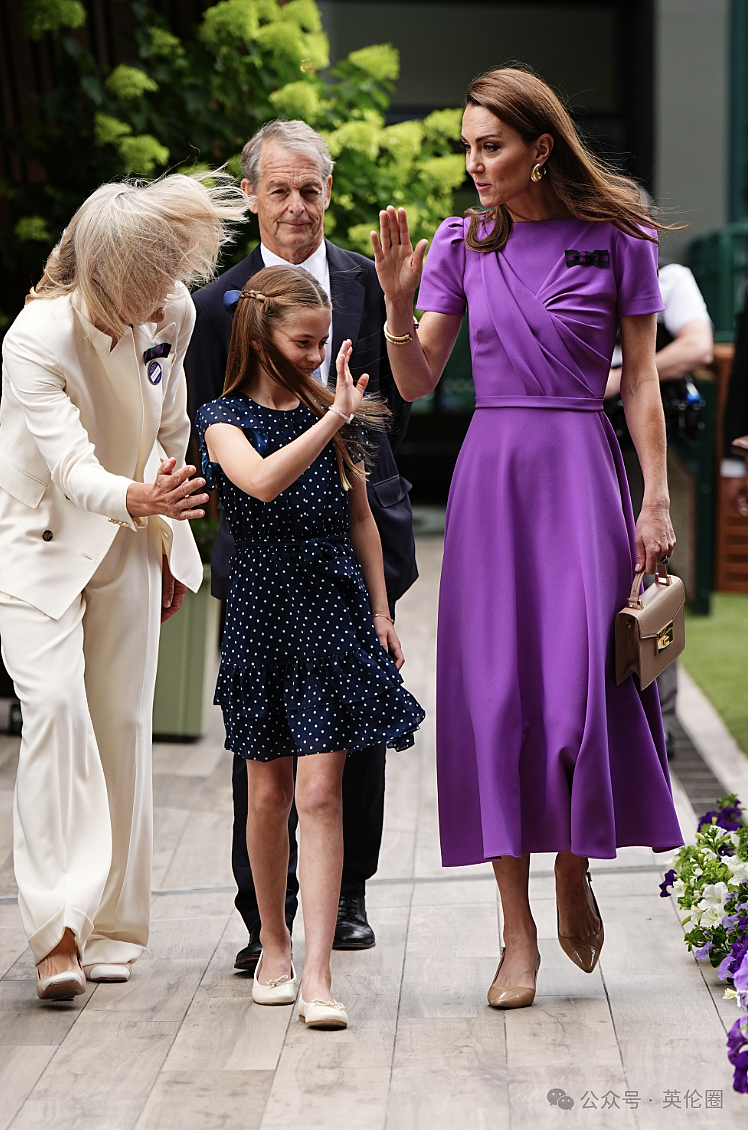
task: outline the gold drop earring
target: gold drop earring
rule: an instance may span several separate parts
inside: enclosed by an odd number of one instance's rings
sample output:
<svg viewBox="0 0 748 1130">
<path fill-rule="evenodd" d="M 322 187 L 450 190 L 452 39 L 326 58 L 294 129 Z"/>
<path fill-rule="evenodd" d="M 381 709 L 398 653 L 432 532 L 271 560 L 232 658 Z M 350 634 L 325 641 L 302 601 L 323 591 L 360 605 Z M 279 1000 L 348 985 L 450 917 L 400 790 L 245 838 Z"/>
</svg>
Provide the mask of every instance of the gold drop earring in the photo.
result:
<svg viewBox="0 0 748 1130">
<path fill-rule="evenodd" d="M 542 180 L 547 172 L 546 166 L 536 163 L 531 172 L 530 177 L 531 181 L 536 183 Z"/>
</svg>

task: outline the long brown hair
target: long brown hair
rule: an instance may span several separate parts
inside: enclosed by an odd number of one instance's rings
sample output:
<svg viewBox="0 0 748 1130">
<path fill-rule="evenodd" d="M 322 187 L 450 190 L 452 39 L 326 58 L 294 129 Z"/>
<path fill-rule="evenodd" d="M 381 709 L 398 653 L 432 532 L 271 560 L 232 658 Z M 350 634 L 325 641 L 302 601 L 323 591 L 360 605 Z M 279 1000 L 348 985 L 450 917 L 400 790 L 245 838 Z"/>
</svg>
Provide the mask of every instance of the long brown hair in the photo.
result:
<svg viewBox="0 0 748 1130">
<path fill-rule="evenodd" d="M 644 204 L 637 183 L 611 168 L 591 152 L 580 137 L 568 112 L 548 85 L 528 70 L 506 66 L 489 71 L 474 79 L 467 92 L 465 104 L 483 107 L 519 133 L 526 145 L 546 132 L 554 138 L 553 148 L 545 164 L 549 186 L 572 217 L 590 221 L 608 221 L 621 231 L 636 238 L 657 242 L 650 230 L 675 230 L 653 218 Z M 511 233 L 514 222 L 505 204 L 485 210 L 471 208 L 464 214 L 471 217 L 466 240 L 467 247 L 480 252 L 493 252 L 503 249 Z M 488 233 L 479 239 L 478 230 L 490 226 Z"/>
<path fill-rule="evenodd" d="M 332 308 L 328 296 L 309 272 L 290 266 L 276 266 L 261 269 L 243 286 L 234 317 L 223 395 L 244 391 L 253 383 L 261 366 L 270 377 L 294 396 L 320 419 L 336 399 L 334 393 L 288 359 L 273 341 L 273 330 L 291 318 L 296 308 Z M 365 446 L 352 428 L 345 426 L 333 438 L 341 480 L 345 490 L 350 488 L 349 474 L 355 478 L 363 477 L 352 454 L 354 446 L 360 450 Z M 379 398 L 370 396 L 363 399 L 355 418 L 368 428 L 383 431 L 390 416 L 389 407 Z"/>
</svg>

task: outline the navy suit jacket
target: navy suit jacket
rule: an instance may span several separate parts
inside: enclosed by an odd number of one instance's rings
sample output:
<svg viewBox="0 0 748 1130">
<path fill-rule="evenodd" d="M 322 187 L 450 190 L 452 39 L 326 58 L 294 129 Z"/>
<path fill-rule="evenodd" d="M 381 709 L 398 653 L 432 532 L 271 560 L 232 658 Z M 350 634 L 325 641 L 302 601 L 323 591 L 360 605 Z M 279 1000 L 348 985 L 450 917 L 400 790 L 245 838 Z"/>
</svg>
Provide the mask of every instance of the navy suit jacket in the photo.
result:
<svg viewBox="0 0 748 1130">
<path fill-rule="evenodd" d="M 400 476 L 393 454 L 406 431 L 410 408 L 397 391 L 389 363 L 383 331 L 385 316 L 384 298 L 373 262 L 360 254 L 346 251 L 326 240 L 333 314 L 330 381 L 335 381 L 334 360 L 344 339 L 350 338 L 354 346 L 350 366 L 354 381 L 366 371 L 370 377 L 368 391 L 385 397 L 393 413 L 392 430 L 379 441 L 379 450 L 367 482 L 367 492 L 382 544 L 385 577 L 390 608 L 418 577 L 409 496 L 410 484 Z M 223 307 L 223 294 L 229 290 L 241 290 L 248 280 L 264 266 L 259 245 L 247 258 L 192 295 L 198 316 L 186 360 L 191 420 L 202 405 L 222 395 L 232 327 L 232 315 Z M 223 515 L 211 563 L 213 595 L 224 600 L 227 594 L 229 566 L 235 545 Z"/>
<path fill-rule="evenodd" d="M 743 308 L 738 319 L 735 349 L 723 419 L 723 457 L 731 457 L 731 443 L 736 439 L 748 434 L 748 290 L 747 288 Z"/>
</svg>

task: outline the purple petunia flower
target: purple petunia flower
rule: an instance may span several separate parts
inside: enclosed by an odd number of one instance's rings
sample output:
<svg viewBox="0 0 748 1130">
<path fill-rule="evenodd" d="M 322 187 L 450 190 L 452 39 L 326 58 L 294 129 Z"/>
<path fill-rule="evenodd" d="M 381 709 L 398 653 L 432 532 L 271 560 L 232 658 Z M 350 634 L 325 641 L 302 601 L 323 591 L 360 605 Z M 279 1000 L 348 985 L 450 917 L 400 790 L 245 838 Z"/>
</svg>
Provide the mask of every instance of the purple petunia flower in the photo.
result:
<svg viewBox="0 0 748 1130">
<path fill-rule="evenodd" d="M 746 939 L 743 948 L 742 958 L 740 964 L 735 970 L 733 979 L 735 987 L 738 992 L 745 993 L 748 989 L 748 939 Z"/>
<path fill-rule="evenodd" d="M 710 810 L 699 819 L 698 832 L 704 827 L 715 825 L 729 831 L 735 831 L 744 826 L 743 812 L 739 805 L 727 805 L 716 810 Z"/>
<path fill-rule="evenodd" d="M 667 888 L 673 884 L 676 878 L 676 873 L 674 869 L 671 869 L 665 873 L 663 882 L 659 885 L 661 894 L 660 897 L 669 897 L 671 893 Z"/>
<path fill-rule="evenodd" d="M 734 1090 L 741 1093 L 748 1093 L 748 1044 L 745 1033 L 741 1029 L 742 1018 L 734 1023 L 728 1034 L 727 1045 L 728 1061 L 735 1067 L 733 1086 Z"/>
<path fill-rule="evenodd" d="M 736 975 L 745 963 L 748 973 L 748 937 L 745 937 L 732 945 L 730 952 L 724 959 L 720 965 L 718 970 L 718 974 L 721 980 L 725 980 Z"/>
<path fill-rule="evenodd" d="M 709 939 L 703 946 L 693 951 L 693 955 L 698 959 L 708 956 L 714 943 Z"/>
</svg>

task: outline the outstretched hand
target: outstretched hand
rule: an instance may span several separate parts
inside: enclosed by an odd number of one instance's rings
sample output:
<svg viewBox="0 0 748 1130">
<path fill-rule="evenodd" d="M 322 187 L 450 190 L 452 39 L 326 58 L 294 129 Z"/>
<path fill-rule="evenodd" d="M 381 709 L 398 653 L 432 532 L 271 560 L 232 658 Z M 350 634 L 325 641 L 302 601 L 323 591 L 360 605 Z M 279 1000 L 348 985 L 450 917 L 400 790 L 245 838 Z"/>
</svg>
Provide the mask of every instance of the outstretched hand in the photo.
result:
<svg viewBox="0 0 748 1130">
<path fill-rule="evenodd" d="M 336 384 L 334 406 L 337 410 L 347 416 L 351 416 L 357 412 L 360 406 L 369 381 L 369 375 L 364 373 L 355 385 L 348 365 L 352 354 L 352 341 L 348 338 L 342 343 L 336 362 L 337 380 Z"/>
<path fill-rule="evenodd" d="M 375 257 L 375 264 L 379 280 L 387 300 L 396 305 L 400 302 L 412 303 L 413 296 L 420 282 L 428 240 L 422 239 L 413 250 L 410 237 L 405 209 L 390 205 L 385 211 L 380 211 L 380 236 L 372 231 L 370 235 Z"/>
</svg>

